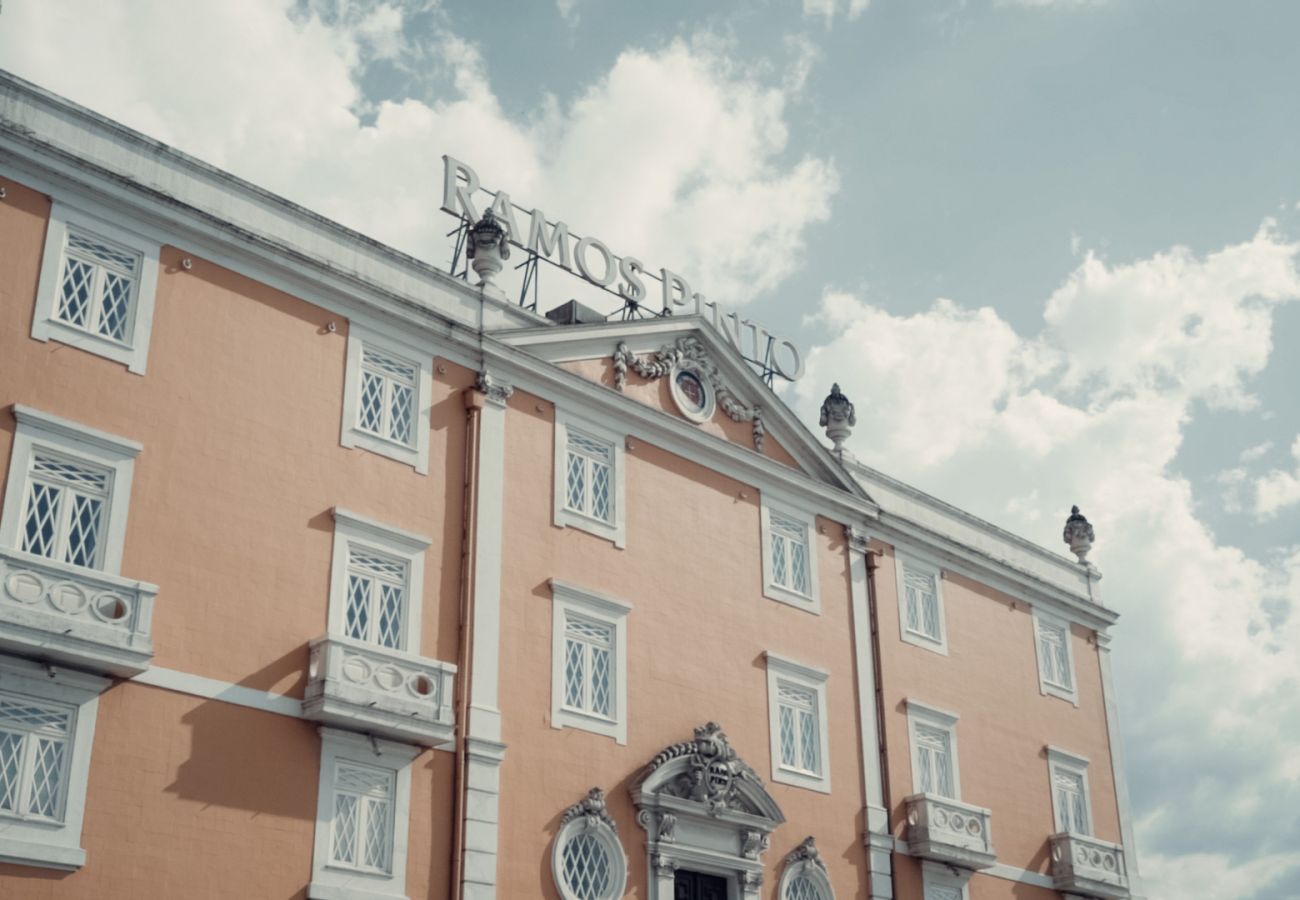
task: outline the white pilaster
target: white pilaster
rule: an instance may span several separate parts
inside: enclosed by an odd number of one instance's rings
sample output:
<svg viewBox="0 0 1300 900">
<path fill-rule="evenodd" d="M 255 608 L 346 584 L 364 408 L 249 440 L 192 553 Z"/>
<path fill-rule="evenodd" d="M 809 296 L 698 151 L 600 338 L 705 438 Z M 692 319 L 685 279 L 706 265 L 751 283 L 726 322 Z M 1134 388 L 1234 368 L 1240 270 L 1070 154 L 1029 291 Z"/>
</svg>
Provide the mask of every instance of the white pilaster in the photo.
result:
<svg viewBox="0 0 1300 900">
<path fill-rule="evenodd" d="M 1125 861 L 1128 875 L 1131 900 L 1145 900 L 1139 870 L 1137 849 L 1133 829 L 1122 736 L 1119 727 L 1118 711 L 1113 682 L 1109 647 L 1110 635 L 1098 631 L 1097 642 L 1101 673 L 1103 698 L 1108 732 L 1110 739 L 1110 753 Z"/>
<path fill-rule="evenodd" d="M 855 655 L 864 784 L 866 832 L 863 838 L 869 854 L 871 900 L 889 900 L 893 897 L 892 882 L 892 857 L 893 839 L 890 829 L 888 811 L 885 807 L 876 698 L 875 660 L 870 621 L 867 554 L 867 535 L 860 530 L 848 525 L 845 530 L 849 550 L 852 624 Z"/>
<path fill-rule="evenodd" d="M 462 876 L 463 900 L 495 900 L 497 889 L 500 770 L 506 747 L 501 741 L 501 716 L 498 706 L 500 670 L 501 551 L 504 493 L 505 419 L 507 402 L 514 389 L 483 372 L 476 387 L 482 398 L 478 405 L 477 475 L 474 532 L 471 667 L 468 721 L 465 734 L 466 795 Z"/>
</svg>

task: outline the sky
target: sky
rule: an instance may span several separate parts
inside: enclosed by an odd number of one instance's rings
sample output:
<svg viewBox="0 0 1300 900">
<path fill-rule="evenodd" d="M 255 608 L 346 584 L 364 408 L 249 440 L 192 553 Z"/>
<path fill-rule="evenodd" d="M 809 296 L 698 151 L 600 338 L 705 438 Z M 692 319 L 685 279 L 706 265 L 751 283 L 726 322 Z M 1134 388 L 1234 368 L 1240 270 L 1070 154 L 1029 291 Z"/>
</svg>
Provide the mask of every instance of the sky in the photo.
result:
<svg viewBox="0 0 1300 900">
<path fill-rule="evenodd" d="M 5 0 L 0 12 L 1 67 L 432 263 L 449 265 L 451 218 L 438 212 L 443 153 L 468 161 L 487 184 L 624 252 L 684 274 L 698 291 L 791 337 L 807 354 L 806 376 L 779 390 L 810 426 L 832 380 L 856 403 L 858 424 L 848 446 L 863 461 L 1057 551 L 1071 502 L 1094 522 L 1105 601 L 1122 614 L 1112 643 L 1141 866 L 1149 897 L 1272 900 L 1300 897 L 1300 421 L 1296 392 L 1300 335 L 1300 2 L 1247 0 L 829 0 L 471 3 L 429 0 L 120 0 L 116 2 Z M 543 274 L 548 291 L 564 290 L 564 280 Z"/>
</svg>

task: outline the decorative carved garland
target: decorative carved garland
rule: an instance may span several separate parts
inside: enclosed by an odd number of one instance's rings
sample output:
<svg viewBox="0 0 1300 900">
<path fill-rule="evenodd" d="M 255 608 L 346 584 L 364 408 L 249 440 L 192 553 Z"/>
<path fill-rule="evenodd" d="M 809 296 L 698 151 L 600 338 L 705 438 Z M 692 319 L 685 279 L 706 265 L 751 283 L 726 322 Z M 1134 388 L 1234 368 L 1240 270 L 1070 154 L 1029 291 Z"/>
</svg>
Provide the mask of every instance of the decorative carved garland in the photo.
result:
<svg viewBox="0 0 1300 900">
<path fill-rule="evenodd" d="M 749 406 L 739 399 L 723 381 L 716 365 L 709 357 L 706 347 L 694 336 L 686 336 L 669 345 L 662 346 L 648 361 L 640 359 L 630 351 L 625 342 L 619 342 L 613 355 L 615 388 L 623 392 L 629 366 L 642 377 L 652 381 L 669 375 L 679 367 L 686 368 L 704 378 L 714 391 L 718 404 L 729 418 L 737 422 L 752 422 L 752 432 L 755 449 L 761 452 L 766 431 L 760 406 Z"/>
<path fill-rule="evenodd" d="M 593 787 L 587 794 L 585 798 L 567 809 L 561 819 L 561 827 L 580 817 L 586 817 L 586 827 L 593 827 L 599 822 L 605 824 L 617 835 L 618 830 L 616 822 L 607 811 L 604 791 L 598 787 Z"/>
</svg>

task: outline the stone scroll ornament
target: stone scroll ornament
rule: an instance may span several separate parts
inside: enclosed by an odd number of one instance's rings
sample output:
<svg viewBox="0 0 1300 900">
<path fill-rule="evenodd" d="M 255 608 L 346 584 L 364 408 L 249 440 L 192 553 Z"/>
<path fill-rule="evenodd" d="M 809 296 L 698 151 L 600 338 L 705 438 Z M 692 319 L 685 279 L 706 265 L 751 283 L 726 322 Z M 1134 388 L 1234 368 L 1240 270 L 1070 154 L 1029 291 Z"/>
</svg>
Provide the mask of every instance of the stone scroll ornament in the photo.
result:
<svg viewBox="0 0 1300 900">
<path fill-rule="evenodd" d="M 717 723 L 710 722 L 695 729 L 693 740 L 670 745 L 655 756 L 648 765 L 651 771 L 675 759 L 686 757 L 690 766 L 685 772 L 660 788 L 660 792 L 681 798 L 703 803 L 711 816 L 717 816 L 728 810 L 755 814 L 759 814 L 737 789 L 742 780 L 750 780 L 761 786 L 762 781 L 754 770 L 740 759 L 730 745 L 726 735 Z"/>
<path fill-rule="evenodd" d="M 695 336 L 686 336 L 671 344 L 663 346 L 647 360 L 640 359 L 628 348 L 625 342 L 619 342 L 613 355 L 615 387 L 621 392 L 624 388 L 629 367 L 644 379 L 654 380 L 671 375 L 677 368 L 693 372 L 710 385 L 715 393 L 718 405 L 728 417 L 737 422 L 752 422 L 752 433 L 755 450 L 762 451 L 766 430 L 762 416 L 761 407 L 748 405 L 739 399 L 723 381 L 716 365 L 709 357 L 706 347 Z"/>
<path fill-rule="evenodd" d="M 598 822 L 607 825 L 616 835 L 618 831 L 617 824 L 607 810 L 604 792 L 600 787 L 593 787 L 582 800 L 567 809 L 561 819 L 561 827 L 576 819 L 583 818 L 587 827 L 594 827 Z"/>
</svg>

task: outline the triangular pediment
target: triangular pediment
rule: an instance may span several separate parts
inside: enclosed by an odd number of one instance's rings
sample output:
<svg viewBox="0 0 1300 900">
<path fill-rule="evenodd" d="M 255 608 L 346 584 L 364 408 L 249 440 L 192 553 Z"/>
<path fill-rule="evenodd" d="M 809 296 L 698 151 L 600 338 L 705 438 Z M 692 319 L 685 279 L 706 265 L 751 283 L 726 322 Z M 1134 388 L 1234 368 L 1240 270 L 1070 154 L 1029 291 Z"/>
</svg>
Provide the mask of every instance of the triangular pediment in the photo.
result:
<svg viewBox="0 0 1300 900">
<path fill-rule="evenodd" d="M 742 449 L 757 453 L 859 498 L 868 499 L 857 482 L 849 476 L 818 438 L 812 434 L 733 346 L 702 316 L 684 316 L 609 323 L 548 326 L 494 333 L 493 337 L 543 360 L 691 424 Z"/>
</svg>

